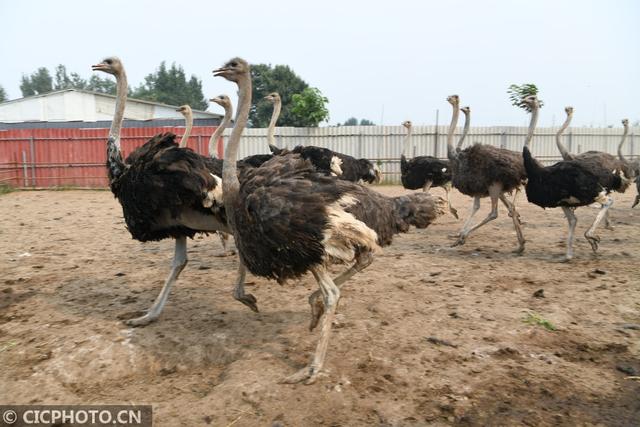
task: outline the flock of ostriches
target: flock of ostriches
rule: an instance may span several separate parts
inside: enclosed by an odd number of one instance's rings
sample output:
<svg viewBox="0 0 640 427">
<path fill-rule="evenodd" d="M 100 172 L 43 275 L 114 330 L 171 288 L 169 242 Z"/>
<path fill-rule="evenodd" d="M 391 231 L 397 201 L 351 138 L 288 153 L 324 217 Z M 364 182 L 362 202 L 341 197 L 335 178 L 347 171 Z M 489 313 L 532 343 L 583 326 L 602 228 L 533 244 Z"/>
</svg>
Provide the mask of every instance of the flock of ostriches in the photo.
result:
<svg viewBox="0 0 640 427">
<path fill-rule="evenodd" d="M 343 284 L 370 264 L 380 247 L 391 244 L 394 234 L 408 231 L 410 227 L 425 228 L 445 212 L 445 201 L 427 193 L 430 187 L 440 186 L 446 190 L 448 210 L 457 218 L 457 213 L 448 199 L 452 187 L 473 198 L 471 214 L 460 231 L 454 246 L 464 244 L 469 234 L 497 217 L 499 200 L 506 206 L 516 231 L 519 254 L 524 250 L 525 242 L 514 197 L 510 200 L 507 195 L 525 186 L 528 201 L 544 208 L 561 207 L 567 217 L 569 228 L 566 259 L 572 259 L 576 208 L 597 202 L 603 206 L 585 235 L 595 252 L 599 240 L 594 230 L 605 217 L 612 202 L 610 192 L 623 192 L 638 173 L 639 166 L 624 159 L 619 145 L 619 158 L 597 151 L 572 156 L 559 139 L 572 118 L 572 108 L 566 107 L 567 119 L 555 138 L 564 160 L 545 168 L 533 157 L 529 148 L 537 121 L 539 102 L 534 95 L 522 100 L 532 114 L 522 153 L 476 143 L 463 149 L 462 145 L 469 128 L 469 107 L 460 108 L 457 94 L 447 98 L 454 110 L 448 134 L 447 161 L 426 156 L 406 159 L 412 128 L 411 122 L 402 123 L 408 130 L 400 163 L 404 188 L 425 190 L 397 197 L 386 197 L 363 184 L 381 181 L 380 171 L 368 160 L 355 158 L 320 147 L 299 146 L 292 150 L 276 147 L 274 129 L 280 109 L 280 97 L 276 92 L 266 96 L 275 106 L 268 134 L 271 154 L 237 159 L 240 139 L 248 120 L 252 90 L 249 63 L 236 57 L 213 73 L 237 84 L 239 97 L 238 109 L 223 161 L 215 155 L 216 142 L 231 120 L 232 108 L 229 98 L 223 94 L 211 100 L 225 109 L 224 119 L 210 140 L 208 156 L 199 155 L 186 146 L 192 122 L 192 111 L 187 105 L 180 108 L 188 123 L 179 144 L 172 133 L 158 134 L 123 159 L 120 148 L 120 136 L 127 94 L 126 74 L 121 61 L 112 56 L 92 68 L 114 75 L 117 82 L 117 97 L 114 116 L 107 143 L 107 165 L 110 188 L 121 204 L 127 227 L 133 238 L 143 242 L 171 238 L 175 239 L 175 252 L 170 273 L 158 297 L 145 315 L 128 321 L 129 326 L 142 326 L 158 318 L 168 298 L 171 287 L 187 263 L 187 239 L 201 232 L 219 232 L 226 252 L 232 253 L 227 244 L 228 235 L 233 234 L 239 257 L 238 275 L 233 297 L 257 312 L 256 298 L 244 291 L 244 281 L 247 268 L 252 274 L 282 282 L 311 272 L 320 288 L 309 297 L 312 330 L 320 323 L 320 338 L 310 364 L 283 381 L 313 383 L 322 369 L 337 304 Z M 491 211 L 487 217 L 473 226 L 471 221 L 485 196 L 491 199 Z M 452 141 L 460 110 L 465 114 L 465 132 L 455 148 Z M 336 262 L 348 267 L 336 277 L 331 277 L 328 267 Z M 628 123 L 623 120 L 626 136 Z"/>
</svg>

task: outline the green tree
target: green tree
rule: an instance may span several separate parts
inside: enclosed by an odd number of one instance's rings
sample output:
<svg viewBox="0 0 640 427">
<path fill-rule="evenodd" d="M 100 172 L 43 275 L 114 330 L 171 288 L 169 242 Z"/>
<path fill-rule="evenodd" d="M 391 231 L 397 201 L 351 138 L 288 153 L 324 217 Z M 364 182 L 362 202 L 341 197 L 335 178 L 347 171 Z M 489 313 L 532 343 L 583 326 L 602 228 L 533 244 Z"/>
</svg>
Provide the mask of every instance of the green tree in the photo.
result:
<svg viewBox="0 0 640 427">
<path fill-rule="evenodd" d="M 358 119 L 354 117 L 352 117 L 348 119 L 342 124 L 345 126 L 357 126 L 358 124 Z"/>
<path fill-rule="evenodd" d="M 319 89 L 310 87 L 306 87 L 302 92 L 292 96 L 292 101 L 290 110 L 290 114 L 293 126 L 304 127 L 317 127 L 322 122 L 328 120 L 329 116 L 329 112 L 326 105 L 329 102 L 327 98 L 323 96 Z"/>
<path fill-rule="evenodd" d="M 359 126 L 375 126 L 375 124 L 374 122 L 367 119 L 361 119 L 359 124 L 361 125 Z"/>
<path fill-rule="evenodd" d="M 169 69 L 164 60 L 154 73 L 150 74 L 145 77 L 145 82 L 132 92 L 132 97 L 142 99 L 174 105 L 188 104 L 195 109 L 204 110 L 209 106 L 202 92 L 202 83 L 197 77 L 193 76 L 187 81 L 185 73 L 183 68 L 173 63 Z"/>
<path fill-rule="evenodd" d="M 0 88 L 0 102 L 4 102 L 8 100 L 8 96 L 5 90 L 1 85 Z"/>
<path fill-rule="evenodd" d="M 85 89 L 91 91 L 107 94 L 116 95 L 116 85 L 115 81 L 108 78 L 103 78 L 97 75 L 92 75 L 89 80 L 86 84 Z M 128 91 L 131 92 L 131 90 Z"/>
<path fill-rule="evenodd" d="M 263 98 L 271 92 L 279 92 L 282 102 L 282 108 L 278 124 L 280 126 L 295 126 L 300 120 L 291 115 L 291 108 L 293 100 L 293 95 L 302 93 L 309 85 L 303 80 L 289 67 L 285 65 L 279 65 L 273 66 L 265 64 L 252 65 L 251 70 L 253 86 L 252 92 L 253 104 L 250 111 L 249 121 L 250 127 L 267 127 L 271 118 L 273 107 L 271 103 Z"/>
<path fill-rule="evenodd" d="M 29 96 L 51 92 L 53 87 L 53 80 L 47 68 L 41 67 L 29 76 L 23 74 L 21 81 L 20 88 L 23 96 Z"/>
<path fill-rule="evenodd" d="M 530 112 L 530 108 L 524 103 L 524 99 L 528 96 L 534 95 L 538 95 L 539 90 L 535 84 L 529 83 L 525 83 L 521 85 L 511 84 L 508 89 L 507 93 L 512 104 L 513 105 L 526 110 L 526 111 Z M 539 98 L 540 107 L 544 106 L 543 105 L 543 101 Z"/>
</svg>

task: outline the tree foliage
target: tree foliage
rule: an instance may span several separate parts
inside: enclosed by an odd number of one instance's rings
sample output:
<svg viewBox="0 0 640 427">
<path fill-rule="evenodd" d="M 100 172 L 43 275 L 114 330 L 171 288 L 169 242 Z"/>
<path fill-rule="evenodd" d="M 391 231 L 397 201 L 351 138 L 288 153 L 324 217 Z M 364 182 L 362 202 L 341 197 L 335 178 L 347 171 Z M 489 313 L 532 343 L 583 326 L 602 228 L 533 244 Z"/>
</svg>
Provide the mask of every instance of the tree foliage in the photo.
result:
<svg viewBox="0 0 640 427">
<path fill-rule="evenodd" d="M 0 88 L 0 102 L 4 102 L 8 100 L 8 96 L 5 90 L 1 85 Z"/>
<path fill-rule="evenodd" d="M 41 67 L 30 75 L 22 75 L 20 87 L 23 97 L 41 94 L 53 91 L 53 81 L 48 69 L 44 67 Z"/>
<path fill-rule="evenodd" d="M 87 80 L 81 77 L 79 74 L 74 72 L 68 73 L 64 65 L 60 64 L 55 68 L 55 73 L 54 90 L 76 89 L 92 91 L 102 93 L 115 95 L 116 91 L 116 85 L 114 80 L 107 78 L 103 78 L 94 74 Z"/>
<path fill-rule="evenodd" d="M 271 92 L 279 92 L 282 102 L 281 112 L 277 125 L 282 126 L 316 126 L 321 122 L 328 119 L 329 113 L 326 105 L 328 101 L 317 88 L 312 88 L 287 65 L 277 65 L 257 64 L 251 66 L 253 89 L 252 95 L 254 102 L 250 111 L 249 121 L 251 127 L 265 127 L 269 124 L 274 106 L 263 98 Z"/>
<path fill-rule="evenodd" d="M 338 126 L 359 126 L 357 125 L 364 126 L 375 126 L 374 122 L 367 119 L 361 119 L 359 122 L 358 119 L 354 117 L 350 117 L 350 118 L 346 120 L 343 124 L 338 124 Z"/>
<path fill-rule="evenodd" d="M 529 106 L 523 101 L 527 96 L 538 95 L 539 90 L 535 84 L 529 83 L 525 83 L 521 85 L 511 84 L 508 89 L 507 93 L 512 104 L 517 107 L 521 108 L 529 112 L 531 111 Z M 539 99 L 540 108 L 543 106 L 543 101 Z"/>
<path fill-rule="evenodd" d="M 208 104 L 202 92 L 202 81 L 193 75 L 187 80 L 183 67 L 172 63 L 171 67 L 167 67 L 164 60 L 154 73 L 148 74 L 145 78 L 145 82 L 133 91 L 132 97 L 142 99 L 174 105 L 189 104 L 192 108 L 200 110 L 206 110 Z"/>
</svg>

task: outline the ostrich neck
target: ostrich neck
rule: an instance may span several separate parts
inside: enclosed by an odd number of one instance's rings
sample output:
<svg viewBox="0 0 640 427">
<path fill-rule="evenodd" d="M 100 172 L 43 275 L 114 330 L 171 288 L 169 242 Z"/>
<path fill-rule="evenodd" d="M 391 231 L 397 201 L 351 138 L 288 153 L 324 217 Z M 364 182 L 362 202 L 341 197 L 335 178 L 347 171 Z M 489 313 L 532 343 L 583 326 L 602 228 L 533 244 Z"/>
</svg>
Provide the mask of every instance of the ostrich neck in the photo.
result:
<svg viewBox="0 0 640 427">
<path fill-rule="evenodd" d="M 457 156 L 453 143 L 453 135 L 458 122 L 459 112 L 458 104 L 453 105 L 453 112 L 452 117 L 447 136 L 447 155 L 450 160 L 454 160 Z"/>
<path fill-rule="evenodd" d="M 185 130 L 181 140 L 179 144 L 180 147 L 183 148 L 187 146 L 188 139 L 189 139 L 193 124 L 193 117 L 192 113 L 187 113 L 185 116 Z"/>
<path fill-rule="evenodd" d="M 622 151 L 622 148 L 626 140 L 626 139 L 628 132 L 628 125 L 625 125 L 623 134 L 617 150 L 620 160 L 626 163 L 629 163 L 625 158 Z"/>
<path fill-rule="evenodd" d="M 275 127 L 281 111 L 281 100 L 276 99 L 274 103 L 274 107 L 272 115 L 268 129 L 268 144 L 276 146 L 275 141 Z"/>
<path fill-rule="evenodd" d="M 533 136 L 535 128 L 537 123 L 538 115 L 538 108 L 539 107 L 535 106 L 532 108 L 530 124 L 527 135 L 525 141 L 525 147 L 527 147 L 528 148 Z"/>
<path fill-rule="evenodd" d="M 569 125 L 572 119 L 572 114 L 568 114 L 566 120 L 556 134 L 556 144 L 562 156 L 563 160 L 571 160 L 572 157 L 568 150 L 561 140 L 561 136 L 566 129 Z"/>
<path fill-rule="evenodd" d="M 122 71 L 116 74 L 116 96 L 115 111 L 109 133 L 109 138 L 113 140 L 116 147 L 120 150 L 120 134 L 124 117 L 124 113 L 126 104 L 128 87 L 127 78 L 125 71 L 121 70 Z"/>
<path fill-rule="evenodd" d="M 231 120 L 232 112 L 232 106 L 225 106 L 225 114 L 222 121 L 210 138 L 208 148 L 210 157 L 215 158 L 217 157 L 216 152 L 217 142 L 220 137 L 228 126 Z"/>
<path fill-rule="evenodd" d="M 412 136 L 412 127 L 408 127 L 407 130 L 407 134 L 405 135 L 402 153 L 402 157 L 406 157 L 409 152 L 411 136 Z"/>
<path fill-rule="evenodd" d="M 251 79 L 249 75 L 244 75 L 238 80 L 239 96 L 239 104 L 235 123 L 226 148 L 223 165 L 222 179 L 223 181 L 223 196 L 224 204 L 229 207 L 227 213 L 233 225 L 234 210 L 232 206 L 237 199 L 239 194 L 239 181 L 237 175 L 237 168 L 236 163 L 238 154 L 240 139 L 248 120 L 251 103 Z"/>
<path fill-rule="evenodd" d="M 463 143 L 468 133 L 470 126 L 470 112 L 464 111 L 465 119 L 463 133 L 457 144 L 456 150 L 459 151 L 461 150 Z"/>
</svg>

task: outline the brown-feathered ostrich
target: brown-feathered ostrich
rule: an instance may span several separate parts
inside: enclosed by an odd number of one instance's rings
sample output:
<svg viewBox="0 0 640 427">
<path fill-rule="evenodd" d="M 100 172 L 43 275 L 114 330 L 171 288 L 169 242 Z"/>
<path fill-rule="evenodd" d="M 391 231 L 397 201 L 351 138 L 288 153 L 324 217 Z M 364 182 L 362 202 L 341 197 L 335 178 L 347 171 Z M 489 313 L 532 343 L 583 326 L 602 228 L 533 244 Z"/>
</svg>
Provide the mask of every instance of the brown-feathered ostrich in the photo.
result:
<svg viewBox="0 0 640 427">
<path fill-rule="evenodd" d="M 199 155 L 187 148 L 179 148 L 172 133 L 158 134 L 135 150 L 124 163 L 120 149 L 120 136 L 127 94 L 127 80 L 124 68 L 119 58 L 111 57 L 92 67 L 96 71 L 106 72 L 115 76 L 117 88 L 115 111 L 107 143 L 107 164 L 109 184 L 112 192 L 121 204 L 126 225 L 133 238 L 142 242 L 160 240 L 171 237 L 175 239 L 175 251 L 170 273 L 153 305 L 144 316 L 126 321 L 131 326 L 145 325 L 157 319 L 166 303 L 172 286 L 187 263 L 187 237 L 191 237 L 200 232 L 230 231 L 221 204 L 221 180 L 212 174 L 206 157 Z M 248 305 L 251 295 L 240 295 Z"/>
<path fill-rule="evenodd" d="M 561 154 L 563 160 L 573 160 L 584 163 L 588 167 L 595 165 L 599 165 L 615 174 L 620 175 L 621 179 L 618 187 L 611 189 L 616 192 L 624 193 L 635 176 L 634 170 L 630 163 L 622 155 L 622 147 L 628 133 L 628 120 L 623 118 L 622 122 L 624 129 L 623 135 L 618 147 L 619 159 L 608 153 L 597 151 L 589 151 L 575 155 L 571 154 L 561 140 L 562 135 L 569 125 L 573 116 L 573 107 L 567 106 L 565 109 L 566 117 L 565 121 L 556 134 L 556 144 Z M 604 218 L 605 224 L 605 228 L 612 230 L 613 228 L 610 223 L 609 218 L 609 212 L 607 209 Z M 603 186 L 608 184 L 608 177 L 604 177 L 605 181 L 601 183 Z"/>
<path fill-rule="evenodd" d="M 190 106 L 185 104 L 181 106 L 175 110 L 182 114 L 185 119 L 185 130 L 179 143 L 179 147 L 183 148 L 187 147 L 188 140 L 190 136 L 193 125 L 193 114 L 192 110 Z"/>
<path fill-rule="evenodd" d="M 574 234 L 577 221 L 574 211 L 577 207 L 588 205 L 595 202 L 603 205 L 594 222 L 584 235 L 596 251 L 599 239 L 594 234 L 597 225 L 604 217 L 607 210 L 612 204 L 612 200 L 608 195 L 613 189 L 620 185 L 621 178 L 620 174 L 615 174 L 598 162 L 586 162 L 575 160 L 564 160 L 548 167 L 543 167 L 532 155 L 529 147 L 537 121 L 538 112 L 540 105 L 536 96 L 529 96 L 524 99 L 524 103 L 531 112 L 531 121 L 523 149 L 523 159 L 528 178 L 526 185 L 526 191 L 527 199 L 532 203 L 544 208 L 561 207 L 568 221 L 569 229 L 565 260 L 572 260 Z"/>
<path fill-rule="evenodd" d="M 506 194 L 518 189 L 527 179 L 521 155 L 516 152 L 483 144 L 474 144 L 457 152 L 453 144 L 453 134 L 457 123 L 459 112 L 459 97 L 455 94 L 446 99 L 453 106 L 453 113 L 447 139 L 447 155 L 450 161 L 452 172 L 452 182 L 454 187 L 464 194 L 474 198 L 472 209 L 470 215 L 460 232 L 458 239 L 453 246 L 464 244 L 468 235 L 482 226 L 498 217 L 498 201 L 502 201 L 512 218 L 517 236 L 518 244 L 517 253 L 523 253 L 525 246 L 525 242 L 518 213 L 515 206 L 515 197 L 513 202 L 507 199 Z M 488 196 L 491 200 L 491 210 L 488 216 L 478 224 L 471 226 L 472 218 L 480 207 L 480 199 Z"/>
<path fill-rule="evenodd" d="M 340 287 L 348 279 L 371 263 L 375 252 L 383 245 L 390 244 L 393 234 L 408 230 L 410 225 L 426 228 L 441 212 L 438 201 L 427 194 L 416 194 L 395 198 L 386 197 L 363 186 L 318 173 L 312 164 L 298 155 L 276 156 L 258 168 L 249 170 L 238 180 L 236 161 L 241 134 L 247 122 L 251 103 L 251 78 L 248 62 L 235 57 L 213 73 L 237 84 L 239 91 L 239 103 L 236 121 L 228 143 L 223 169 L 223 197 L 229 221 L 242 262 L 253 274 L 281 281 L 311 272 L 318 283 L 320 291 L 309 298 L 312 308 L 312 325 L 322 316 L 320 339 L 313 358 L 309 365 L 284 381 L 290 383 L 315 381 L 323 365 L 328 345 L 332 322 L 340 294 Z M 345 272 L 332 280 L 327 266 L 335 262 L 352 264 Z"/>
<path fill-rule="evenodd" d="M 450 197 L 450 192 L 452 187 L 451 180 L 452 178 L 450 165 L 448 160 L 443 160 L 430 156 L 417 156 L 407 160 L 406 156 L 410 149 L 410 144 L 412 132 L 412 122 L 407 120 L 401 124 L 406 128 L 407 132 L 405 137 L 400 161 L 401 171 L 401 181 L 404 188 L 411 190 L 421 189 L 425 192 L 429 191 L 431 187 L 441 187 L 445 190 L 448 209 L 453 216 L 458 219 L 457 210 L 451 206 Z"/>
</svg>

